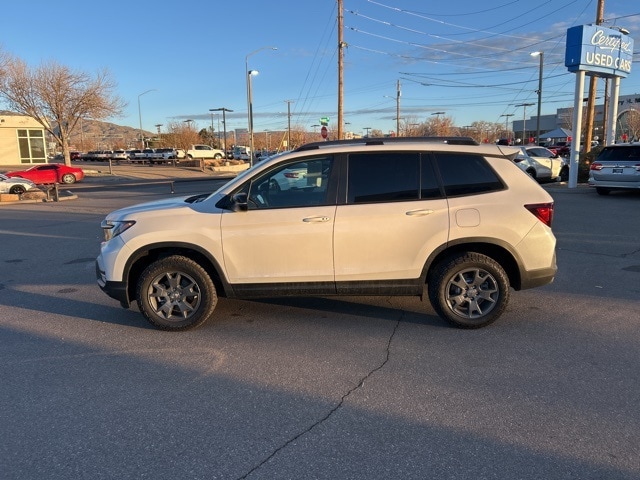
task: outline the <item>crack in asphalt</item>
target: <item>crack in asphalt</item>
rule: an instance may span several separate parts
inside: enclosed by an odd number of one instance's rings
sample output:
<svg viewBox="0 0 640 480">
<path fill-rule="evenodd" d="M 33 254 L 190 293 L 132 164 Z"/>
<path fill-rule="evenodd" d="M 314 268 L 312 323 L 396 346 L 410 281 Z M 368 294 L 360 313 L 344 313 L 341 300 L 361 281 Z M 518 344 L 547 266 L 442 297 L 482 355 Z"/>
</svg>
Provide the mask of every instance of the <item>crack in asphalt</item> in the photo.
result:
<svg viewBox="0 0 640 480">
<path fill-rule="evenodd" d="M 616 258 L 626 258 L 640 253 L 640 248 L 627 253 L 614 254 L 597 252 L 587 251 L 572 249 L 563 248 L 559 247 L 558 250 L 575 253 L 584 254 L 607 257 Z"/>
<path fill-rule="evenodd" d="M 396 323 L 388 339 L 385 351 L 385 358 L 378 366 L 374 368 L 361 378 L 357 385 L 346 392 L 341 398 L 337 405 L 335 406 L 323 417 L 304 430 L 294 436 L 278 447 L 268 456 L 253 467 L 247 472 L 236 479 L 238 480 L 245 479 L 272 459 L 288 446 L 300 438 L 328 420 L 342 407 L 346 399 L 352 394 L 363 387 L 366 380 L 385 366 L 389 362 L 391 344 L 404 315 L 404 310 Z"/>
</svg>

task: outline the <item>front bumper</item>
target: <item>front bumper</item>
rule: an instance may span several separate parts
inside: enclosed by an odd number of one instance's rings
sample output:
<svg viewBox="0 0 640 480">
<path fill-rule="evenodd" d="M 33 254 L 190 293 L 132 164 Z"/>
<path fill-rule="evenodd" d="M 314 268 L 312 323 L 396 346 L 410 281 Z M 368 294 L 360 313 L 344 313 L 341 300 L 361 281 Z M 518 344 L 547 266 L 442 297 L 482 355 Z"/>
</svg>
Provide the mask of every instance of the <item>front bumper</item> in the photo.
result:
<svg viewBox="0 0 640 480">
<path fill-rule="evenodd" d="M 107 282 L 104 270 L 101 268 L 99 260 L 98 258 L 95 263 L 97 282 L 102 291 L 106 293 L 110 297 L 116 300 L 118 300 L 123 308 L 129 308 L 130 300 L 128 297 L 128 291 L 126 282 L 108 281 Z"/>
</svg>

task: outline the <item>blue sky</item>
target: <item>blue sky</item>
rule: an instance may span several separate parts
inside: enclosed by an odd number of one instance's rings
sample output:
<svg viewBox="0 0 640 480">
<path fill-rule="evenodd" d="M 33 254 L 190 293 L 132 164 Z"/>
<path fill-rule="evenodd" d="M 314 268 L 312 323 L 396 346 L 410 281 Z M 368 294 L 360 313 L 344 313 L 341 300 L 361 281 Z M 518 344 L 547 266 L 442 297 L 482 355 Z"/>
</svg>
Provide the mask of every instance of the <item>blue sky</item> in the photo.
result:
<svg viewBox="0 0 640 480">
<path fill-rule="evenodd" d="M 128 104 L 123 116 L 109 121 L 138 128 L 138 103 L 140 99 L 143 129 L 156 132 L 154 125 L 193 119 L 198 129 L 211 126 L 210 108 L 228 107 L 227 130 L 247 127 L 245 64 L 248 55 L 249 68 L 261 72 L 253 78 L 254 132 L 287 128 L 287 105 L 291 107 L 291 123 L 309 129 L 325 116 L 335 126 L 337 111 L 337 4 L 336 0 L 220 1 L 184 1 L 112 0 L 100 3 L 72 0 L 47 1 L 33 0 L 29 2 L 5 2 L 0 20 L 0 48 L 34 66 L 48 59 L 88 73 L 107 67 L 118 85 L 117 92 Z M 542 114 L 555 112 L 557 108 L 572 106 L 575 77 L 564 68 L 565 32 L 571 26 L 594 23 L 598 0 L 501 0 L 436 2 L 419 0 L 344 0 L 344 39 L 345 43 L 344 110 L 345 129 L 362 134 L 367 126 L 387 132 L 396 128 L 396 81 L 401 83 L 400 117 L 419 124 L 436 112 L 444 112 L 460 127 L 476 121 L 502 122 L 505 114 L 523 115 L 522 108 L 514 105 L 536 101 L 539 61 L 529 53 L 541 49 L 545 54 Z M 635 51 L 640 51 L 640 4 L 630 0 L 605 0 L 605 26 L 624 26 L 635 40 Z M 640 93 L 640 54 L 635 54 L 632 74 L 621 82 L 621 95 Z M 214 128 L 218 130 L 218 117 L 214 117 Z"/>
</svg>

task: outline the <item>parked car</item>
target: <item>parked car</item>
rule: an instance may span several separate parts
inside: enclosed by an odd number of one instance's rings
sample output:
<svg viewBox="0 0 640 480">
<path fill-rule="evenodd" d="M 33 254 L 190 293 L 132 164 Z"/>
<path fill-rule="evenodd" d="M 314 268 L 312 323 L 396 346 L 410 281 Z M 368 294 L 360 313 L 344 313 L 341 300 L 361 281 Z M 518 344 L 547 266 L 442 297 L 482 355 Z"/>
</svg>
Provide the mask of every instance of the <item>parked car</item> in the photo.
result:
<svg viewBox="0 0 640 480">
<path fill-rule="evenodd" d="M 123 149 L 119 149 L 113 151 L 110 158 L 118 163 L 123 162 L 129 162 L 130 158 L 128 153 L 129 152 Z"/>
<path fill-rule="evenodd" d="M 597 193 L 601 195 L 608 195 L 612 190 L 629 189 L 640 189 L 640 143 L 632 144 L 620 144 L 605 146 L 590 167 L 589 173 L 588 184 L 596 189 Z"/>
<path fill-rule="evenodd" d="M 543 188 L 523 175 L 513 161 L 518 149 L 449 138 L 430 139 L 382 138 L 372 142 L 361 140 L 312 143 L 263 161 L 228 182 L 214 193 L 167 199 L 124 208 L 108 214 L 101 225 L 105 235 L 96 262 L 97 281 L 101 289 L 127 309 L 134 299 L 144 317 L 157 328 L 176 331 L 197 327 L 213 316 L 218 297 L 244 298 L 265 295 L 427 295 L 437 314 L 460 328 L 478 328 L 494 322 L 506 308 L 511 288 L 518 290 L 550 284 L 556 273 L 555 238 L 552 231 L 554 200 Z M 277 179 L 284 172 L 306 172 L 306 188 L 276 188 Z"/>
<path fill-rule="evenodd" d="M 172 148 L 158 148 L 154 150 L 159 156 L 158 160 L 163 160 L 161 161 L 165 162 L 178 159 L 178 153 L 176 149 Z"/>
<path fill-rule="evenodd" d="M 17 178 L 23 178 L 28 179 L 37 184 L 47 184 L 58 183 L 71 184 L 80 181 L 84 178 L 84 172 L 81 168 L 71 167 L 61 164 L 44 164 L 31 167 L 25 170 L 14 171 L 5 173 L 6 177 Z"/>
<path fill-rule="evenodd" d="M 568 157 L 571 152 L 571 141 L 558 141 L 546 147 L 550 150 L 559 156 Z"/>
<path fill-rule="evenodd" d="M 146 159 L 145 155 L 142 150 L 138 149 L 128 150 L 130 161 L 133 163 L 144 163 Z"/>
<path fill-rule="evenodd" d="M 190 147 L 186 152 L 187 157 L 190 159 L 220 159 L 224 158 L 226 154 L 222 150 L 216 149 L 208 145 L 202 144 L 195 144 Z"/>
<path fill-rule="evenodd" d="M 162 156 L 159 152 L 158 154 L 155 149 L 149 148 L 147 148 L 142 150 L 142 155 L 143 159 L 151 164 L 158 163 L 162 162 Z"/>
<path fill-rule="evenodd" d="M 29 190 L 33 190 L 37 188 L 36 184 L 30 180 L 23 178 L 12 178 L 2 174 L 0 174 L 0 193 L 6 193 L 15 194 L 19 195 Z"/>
<path fill-rule="evenodd" d="M 273 176 L 273 178 L 278 189 L 282 189 L 303 188 L 308 186 L 307 177 L 308 171 L 307 164 L 303 163 L 299 163 L 294 166 L 289 166 L 284 168 Z"/>
<path fill-rule="evenodd" d="M 547 148 L 535 146 L 526 146 L 524 147 L 519 147 L 519 152 L 514 160 L 519 167 L 538 181 L 567 181 L 569 176 L 569 165 L 566 159 L 554 153 Z"/>
<path fill-rule="evenodd" d="M 82 158 L 82 152 L 72 151 L 70 153 L 70 160 L 74 161 L 75 160 L 81 160 Z"/>
</svg>

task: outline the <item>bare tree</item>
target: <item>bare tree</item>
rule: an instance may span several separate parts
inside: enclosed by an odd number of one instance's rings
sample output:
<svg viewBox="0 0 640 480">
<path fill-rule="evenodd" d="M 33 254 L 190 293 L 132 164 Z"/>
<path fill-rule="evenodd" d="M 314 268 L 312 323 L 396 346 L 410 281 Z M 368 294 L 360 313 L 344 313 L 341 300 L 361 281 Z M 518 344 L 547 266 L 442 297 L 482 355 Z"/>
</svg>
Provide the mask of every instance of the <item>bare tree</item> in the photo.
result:
<svg viewBox="0 0 640 480">
<path fill-rule="evenodd" d="M 200 134 L 188 123 L 181 121 L 172 121 L 167 126 L 167 133 L 163 135 L 166 142 L 176 148 L 182 149 L 186 151 L 190 149 L 191 145 L 203 143 L 203 140 Z"/>
<path fill-rule="evenodd" d="M 628 130 L 628 135 L 629 141 L 637 141 L 640 137 L 640 111 L 636 109 L 629 109 L 626 114 L 626 126 Z"/>
<path fill-rule="evenodd" d="M 113 93 L 116 84 L 106 69 L 99 71 L 93 76 L 84 72 L 76 71 L 52 61 L 43 63 L 35 68 L 31 68 L 19 58 L 0 52 L 0 99 L 4 99 L 9 109 L 15 112 L 32 117 L 53 137 L 63 151 L 65 165 L 71 165 L 69 144 L 71 135 L 81 119 L 89 119 L 100 120 L 121 114 L 127 103 Z"/>
</svg>

